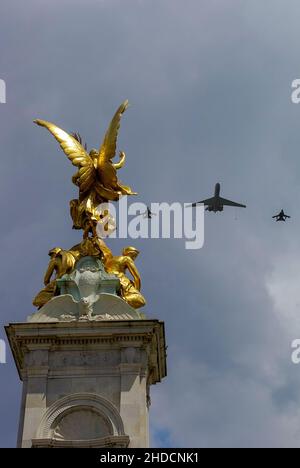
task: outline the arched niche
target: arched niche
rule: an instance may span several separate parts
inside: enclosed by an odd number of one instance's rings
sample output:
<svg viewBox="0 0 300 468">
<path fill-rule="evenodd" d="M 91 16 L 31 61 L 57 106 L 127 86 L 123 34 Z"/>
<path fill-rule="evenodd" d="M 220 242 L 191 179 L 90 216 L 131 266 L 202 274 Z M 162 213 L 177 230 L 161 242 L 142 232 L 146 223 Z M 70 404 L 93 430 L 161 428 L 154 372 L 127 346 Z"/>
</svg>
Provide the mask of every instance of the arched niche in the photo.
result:
<svg viewBox="0 0 300 468">
<path fill-rule="evenodd" d="M 129 437 L 125 435 L 124 430 L 123 422 L 117 408 L 110 402 L 101 396 L 94 394 L 79 393 L 70 395 L 56 401 L 46 410 L 38 429 L 36 438 L 32 442 L 32 447 L 103 447 L 107 446 L 114 447 L 126 447 L 129 443 Z"/>
</svg>

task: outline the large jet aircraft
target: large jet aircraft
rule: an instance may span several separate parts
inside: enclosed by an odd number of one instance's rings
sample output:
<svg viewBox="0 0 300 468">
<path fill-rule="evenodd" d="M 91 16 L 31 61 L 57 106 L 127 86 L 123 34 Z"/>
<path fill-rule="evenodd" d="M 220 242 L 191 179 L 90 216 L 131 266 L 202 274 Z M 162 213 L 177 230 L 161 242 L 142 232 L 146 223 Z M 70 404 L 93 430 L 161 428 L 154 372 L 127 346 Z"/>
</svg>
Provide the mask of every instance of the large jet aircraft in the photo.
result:
<svg viewBox="0 0 300 468">
<path fill-rule="evenodd" d="M 221 188 L 219 183 L 218 182 L 215 186 L 215 192 L 213 197 L 211 198 L 196 202 L 190 205 L 194 207 L 198 204 L 203 204 L 206 206 L 206 210 L 212 212 L 219 212 L 223 211 L 225 205 L 226 206 L 230 206 L 237 207 L 246 208 L 246 206 L 220 197 L 220 188 Z"/>
<path fill-rule="evenodd" d="M 274 216 L 273 215 L 273 219 L 276 219 L 277 223 L 279 221 L 283 221 L 285 222 L 287 218 L 290 218 L 290 216 L 286 215 L 284 212 L 284 210 L 281 210 L 280 213 Z"/>
</svg>

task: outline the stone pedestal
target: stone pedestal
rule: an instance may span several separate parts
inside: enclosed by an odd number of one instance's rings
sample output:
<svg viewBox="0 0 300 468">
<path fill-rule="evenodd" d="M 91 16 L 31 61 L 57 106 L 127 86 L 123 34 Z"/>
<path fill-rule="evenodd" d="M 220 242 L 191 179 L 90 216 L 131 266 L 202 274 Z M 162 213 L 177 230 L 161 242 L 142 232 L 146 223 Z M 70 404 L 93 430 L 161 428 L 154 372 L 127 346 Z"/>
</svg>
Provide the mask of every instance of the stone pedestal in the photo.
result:
<svg viewBox="0 0 300 468">
<path fill-rule="evenodd" d="M 23 386 L 18 442 L 18 447 L 149 447 L 148 411 L 150 402 L 149 386 L 160 381 L 166 374 L 166 365 L 164 323 L 157 320 L 116 320 L 109 321 L 38 323 L 11 324 L 5 328 Z"/>
</svg>

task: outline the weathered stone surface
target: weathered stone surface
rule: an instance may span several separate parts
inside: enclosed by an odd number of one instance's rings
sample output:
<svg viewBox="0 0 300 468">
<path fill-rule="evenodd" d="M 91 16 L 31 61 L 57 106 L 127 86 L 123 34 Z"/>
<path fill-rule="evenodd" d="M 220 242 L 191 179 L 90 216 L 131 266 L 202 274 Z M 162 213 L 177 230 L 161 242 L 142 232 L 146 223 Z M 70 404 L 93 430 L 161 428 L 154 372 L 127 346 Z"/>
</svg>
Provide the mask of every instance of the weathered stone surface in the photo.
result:
<svg viewBox="0 0 300 468">
<path fill-rule="evenodd" d="M 37 312 L 29 316 L 27 322 L 67 322 L 79 320 L 83 321 L 124 320 L 137 320 L 146 317 L 130 306 L 121 298 L 117 295 L 120 289 L 120 280 L 115 276 L 107 274 L 102 263 L 99 259 L 87 256 L 80 259 L 77 263 L 72 273 L 63 275 L 57 282 L 60 294 L 54 297 L 48 302 Z"/>
<path fill-rule="evenodd" d="M 159 382 L 166 374 L 164 328 L 163 323 L 156 320 L 122 320 L 120 321 L 75 321 L 71 322 L 11 324 L 6 329 L 10 344 L 23 385 L 23 389 L 18 446 L 23 447 L 127 447 L 147 447 L 149 443 L 148 428 L 149 385 Z"/>
<path fill-rule="evenodd" d="M 121 298 L 113 294 L 101 293 L 97 297 L 93 303 L 88 301 L 84 298 L 78 302 L 74 300 L 73 296 L 69 294 L 54 297 L 37 312 L 29 316 L 27 321 L 33 323 L 58 322 L 83 321 L 96 321 L 119 320 L 138 320 L 145 316 L 131 307 Z"/>
</svg>

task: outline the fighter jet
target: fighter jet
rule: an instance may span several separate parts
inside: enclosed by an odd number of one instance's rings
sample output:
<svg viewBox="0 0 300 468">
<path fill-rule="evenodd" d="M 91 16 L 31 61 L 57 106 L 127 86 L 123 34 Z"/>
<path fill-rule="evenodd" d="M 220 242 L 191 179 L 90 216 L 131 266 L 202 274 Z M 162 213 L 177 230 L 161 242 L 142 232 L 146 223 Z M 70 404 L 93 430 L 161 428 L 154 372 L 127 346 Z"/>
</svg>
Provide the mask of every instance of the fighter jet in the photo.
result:
<svg viewBox="0 0 300 468">
<path fill-rule="evenodd" d="M 152 216 L 155 215 L 156 215 L 156 213 L 152 213 L 149 207 L 147 205 L 147 209 L 145 213 L 143 213 L 143 217 L 145 218 L 152 219 Z"/>
<path fill-rule="evenodd" d="M 195 207 L 198 204 L 204 204 L 206 207 L 206 211 L 212 212 L 210 211 L 212 211 L 216 213 L 219 212 L 223 211 L 225 205 L 226 206 L 230 206 L 237 207 L 246 208 L 246 206 L 220 197 L 220 185 L 218 182 L 215 186 L 215 192 L 213 197 L 208 199 L 203 200 L 192 204 L 191 206 Z"/>
<path fill-rule="evenodd" d="M 276 222 L 281 221 L 285 222 L 287 218 L 291 218 L 291 217 L 285 214 L 283 209 L 282 209 L 279 214 L 276 215 L 271 218 L 276 219 Z"/>
</svg>

